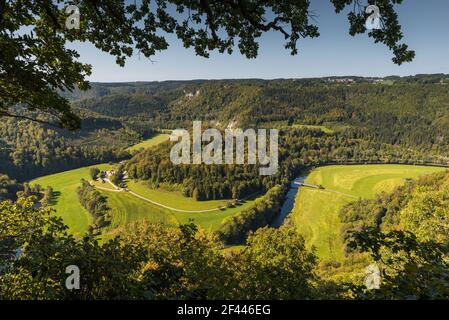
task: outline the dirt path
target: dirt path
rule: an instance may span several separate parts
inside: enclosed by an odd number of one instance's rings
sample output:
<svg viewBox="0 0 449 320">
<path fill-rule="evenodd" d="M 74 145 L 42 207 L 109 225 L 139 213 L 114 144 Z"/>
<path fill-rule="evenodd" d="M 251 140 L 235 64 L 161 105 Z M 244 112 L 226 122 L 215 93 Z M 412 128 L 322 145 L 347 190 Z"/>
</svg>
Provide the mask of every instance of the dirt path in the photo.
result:
<svg viewBox="0 0 449 320">
<path fill-rule="evenodd" d="M 125 190 L 112 189 L 98 186 L 90 184 L 95 188 L 101 190 L 112 192 L 122 192 Z"/>
<path fill-rule="evenodd" d="M 296 182 L 294 183 L 300 186 L 311 188 L 327 192 L 338 194 L 356 199 L 360 198 L 359 197 L 349 194 L 334 190 L 320 187 L 321 186 L 316 185 L 301 183 L 296 183 Z"/>
<path fill-rule="evenodd" d="M 225 207 L 219 207 L 211 209 L 203 210 L 186 210 L 178 209 L 171 207 L 165 205 L 152 200 L 138 194 L 128 189 L 124 189 L 119 187 L 115 185 L 108 179 L 103 179 L 106 181 L 111 184 L 114 188 L 114 189 L 107 188 L 101 187 L 94 185 L 90 184 L 97 189 L 112 192 L 126 192 L 142 200 L 153 204 L 166 209 L 177 212 L 192 213 L 202 213 L 218 211 Z"/>
<path fill-rule="evenodd" d="M 173 208 L 154 201 L 144 197 L 134 192 L 129 190 L 128 193 L 138 198 L 147 202 L 149 202 L 158 206 L 168 209 L 172 211 L 188 213 L 202 213 L 209 212 L 218 211 L 222 208 L 220 207 L 211 209 L 203 210 L 185 210 Z"/>
</svg>

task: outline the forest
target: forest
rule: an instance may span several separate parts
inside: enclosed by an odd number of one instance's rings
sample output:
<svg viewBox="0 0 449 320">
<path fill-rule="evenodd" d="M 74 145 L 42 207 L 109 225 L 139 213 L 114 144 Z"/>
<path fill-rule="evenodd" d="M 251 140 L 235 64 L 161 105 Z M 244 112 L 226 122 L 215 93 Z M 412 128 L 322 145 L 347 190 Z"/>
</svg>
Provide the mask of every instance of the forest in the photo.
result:
<svg viewBox="0 0 449 320">
<path fill-rule="evenodd" d="M 92 130 L 88 129 L 91 124 L 86 124 L 86 130 L 74 133 L 25 120 L 19 120 L 5 119 L 0 125 L 0 159 L 0 171 L 19 181 L 26 181 L 45 174 L 63 171 L 88 165 L 127 158 L 130 154 L 123 149 L 130 144 L 138 141 L 140 136 L 136 133 L 119 127 L 103 128 L 104 122 L 100 119 L 92 120 L 97 129 Z"/>
<path fill-rule="evenodd" d="M 413 77 L 388 77 L 379 82 L 365 78 L 354 78 L 355 82 L 349 85 L 332 82 L 332 78 L 289 80 L 241 80 L 157 82 L 153 83 L 108 84 L 94 83 L 91 90 L 86 92 L 62 93 L 71 100 L 74 110 L 81 118 L 81 130 L 71 131 L 29 121 L 6 118 L 0 125 L 0 172 L 20 181 L 25 181 L 37 176 L 92 164 L 129 158 L 130 154 L 123 149 L 163 129 L 190 128 L 192 120 L 201 120 L 210 126 L 223 129 L 231 122 L 242 128 L 283 128 L 286 145 L 296 149 L 300 146 L 288 143 L 297 133 L 289 131 L 297 124 L 310 125 L 327 125 L 336 130 L 331 139 L 338 140 L 339 156 L 332 150 L 332 158 L 361 158 L 351 154 L 354 144 L 378 144 L 367 158 L 380 158 L 379 149 L 391 149 L 384 157 L 398 158 L 405 151 L 400 157 L 427 162 L 445 163 L 448 148 L 445 141 L 449 126 L 447 111 L 448 81 L 446 75 L 422 75 Z M 232 190 L 223 189 L 214 192 L 228 195 Z M 249 181 L 250 189 L 258 187 L 256 181 Z M 206 199 L 215 197 L 198 192 Z M 140 155 L 136 163 L 146 156 Z M 191 195 L 194 189 L 185 191 Z"/>
<path fill-rule="evenodd" d="M 448 193 L 448 173 L 440 173 L 407 182 L 390 193 L 383 193 L 370 200 L 357 200 L 345 206 L 339 214 L 343 226 L 341 232 L 347 259 L 344 263 L 320 260 L 313 248 L 306 247 L 302 235 L 288 223 L 278 229 L 269 227 L 278 213 L 290 181 L 303 172 L 326 164 L 381 163 L 449 165 L 447 137 L 449 130 L 449 75 L 419 75 L 414 77 L 356 78 L 349 84 L 335 82 L 333 78 L 290 80 L 256 80 L 184 81 L 111 84 L 94 83 L 90 91 L 60 92 L 68 99 L 81 119 L 81 130 L 71 131 L 27 120 L 6 119 L 0 123 L 0 249 L 5 267 L 0 270 L 0 299 L 350 299 L 448 299 Z M 176 226 L 145 222 L 121 228 L 120 237 L 101 239 L 101 227 L 109 223 L 107 199 L 84 179 L 78 191 L 78 199 L 92 216 L 93 225 L 89 234 L 80 238 L 74 237 L 49 205 L 55 195 L 48 187 L 31 187 L 26 182 L 38 176 L 86 166 L 127 160 L 110 179 L 124 188 L 123 176 L 126 170 L 130 179 L 144 182 L 151 187 L 170 188 L 198 201 L 228 199 L 235 202 L 255 194 L 262 195 L 250 208 L 224 220 L 218 231 L 213 233 L 189 223 Z M 172 142 L 165 142 L 150 150 L 128 152 L 128 147 L 162 130 L 191 127 L 192 120 L 202 120 L 207 126 L 224 130 L 231 122 L 241 128 L 276 128 L 280 130 L 279 172 L 272 176 L 259 176 L 257 165 L 173 165 L 168 157 Z M 82 291 L 68 291 L 63 289 L 64 265 L 75 264 L 92 271 L 85 277 Z M 381 265 L 382 289 L 369 291 L 357 270 L 371 261 Z M 229 244 L 245 245 L 239 250 L 229 250 Z M 18 258 L 14 253 L 18 247 L 25 248 Z M 99 170 L 91 173 L 94 179 Z"/>
<path fill-rule="evenodd" d="M 342 236 L 347 243 L 350 237 L 352 232 L 368 228 L 375 228 L 386 231 L 394 230 L 400 228 L 416 235 L 419 240 L 424 241 L 433 241 L 447 245 L 449 240 L 449 230 L 446 222 L 448 218 L 448 208 L 447 203 L 449 194 L 448 191 L 449 173 L 443 172 L 428 176 L 424 176 L 417 179 L 408 181 L 405 185 L 397 188 L 391 193 L 381 193 L 371 200 L 362 200 L 353 202 L 344 207 L 340 212 L 340 217 L 343 223 Z"/>
</svg>

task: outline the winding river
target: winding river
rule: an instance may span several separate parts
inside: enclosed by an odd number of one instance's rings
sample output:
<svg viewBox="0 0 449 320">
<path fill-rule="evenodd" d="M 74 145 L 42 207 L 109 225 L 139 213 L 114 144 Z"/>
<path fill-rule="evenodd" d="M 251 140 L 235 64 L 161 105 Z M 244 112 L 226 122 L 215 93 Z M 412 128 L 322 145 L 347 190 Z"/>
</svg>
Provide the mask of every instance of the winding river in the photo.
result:
<svg viewBox="0 0 449 320">
<path fill-rule="evenodd" d="M 296 197 L 298 193 L 300 188 L 302 188 L 296 183 L 304 183 L 307 177 L 307 175 L 303 176 L 301 176 L 296 178 L 291 182 L 290 187 L 280 211 L 280 213 L 273 222 L 272 226 L 277 228 L 281 226 L 284 222 L 287 217 L 291 212 L 293 209 Z"/>
</svg>

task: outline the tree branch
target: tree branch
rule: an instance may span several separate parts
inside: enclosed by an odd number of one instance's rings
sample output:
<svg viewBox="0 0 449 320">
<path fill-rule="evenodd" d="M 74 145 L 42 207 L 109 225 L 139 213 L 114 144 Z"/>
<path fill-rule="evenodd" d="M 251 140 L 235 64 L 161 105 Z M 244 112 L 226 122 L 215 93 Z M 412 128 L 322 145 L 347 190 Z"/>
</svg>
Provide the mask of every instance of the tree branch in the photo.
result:
<svg viewBox="0 0 449 320">
<path fill-rule="evenodd" d="M 214 41 L 219 42 L 219 39 L 217 33 L 217 28 L 213 20 L 213 14 L 209 4 L 209 1 L 207 0 L 200 0 L 200 4 L 201 6 L 205 11 L 207 15 L 206 19 L 207 23 L 211 30 L 212 36 L 214 40 Z"/>
<path fill-rule="evenodd" d="M 59 128 L 60 127 L 56 124 L 43 120 L 41 120 L 37 119 L 22 115 L 17 115 L 9 113 L 5 111 L 0 111 L 0 117 L 8 117 L 20 119 L 28 120 L 42 124 L 50 125 L 51 126 L 57 128 Z"/>
<path fill-rule="evenodd" d="M 0 0 L 0 26 L 2 23 L 4 14 L 6 6 L 6 0 Z"/>
<path fill-rule="evenodd" d="M 282 33 L 286 39 L 291 35 L 287 32 L 280 26 L 278 24 L 279 21 L 285 21 L 280 15 L 267 24 L 264 24 L 254 18 L 244 2 L 240 0 L 237 0 L 237 4 L 232 0 L 224 0 L 229 5 L 236 11 L 244 18 L 248 20 L 248 21 L 252 26 L 265 32 L 269 31 L 273 29 Z"/>
</svg>

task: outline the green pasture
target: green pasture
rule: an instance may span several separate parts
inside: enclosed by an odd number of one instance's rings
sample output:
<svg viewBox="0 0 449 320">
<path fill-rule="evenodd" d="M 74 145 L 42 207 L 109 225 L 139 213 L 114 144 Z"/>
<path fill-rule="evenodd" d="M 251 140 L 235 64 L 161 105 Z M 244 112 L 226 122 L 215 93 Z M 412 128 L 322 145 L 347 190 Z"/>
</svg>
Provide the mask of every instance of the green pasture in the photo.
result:
<svg viewBox="0 0 449 320">
<path fill-rule="evenodd" d="M 296 198 L 294 208 L 290 217 L 300 232 L 304 235 L 308 247 L 314 246 L 319 257 L 333 259 L 339 261 L 343 260 L 343 245 L 340 235 L 341 224 L 338 215 L 340 209 L 346 204 L 361 198 L 372 198 L 379 192 L 390 192 L 396 187 L 404 183 L 406 178 L 416 178 L 420 176 L 446 170 L 446 168 L 406 165 L 337 165 L 320 167 L 312 171 L 304 183 L 315 185 L 322 185 L 325 189 L 317 189 L 306 187 L 301 187 Z"/>
</svg>

